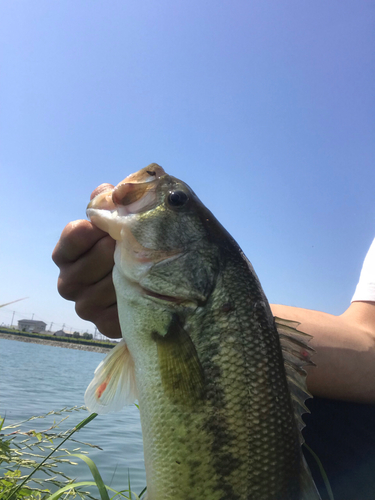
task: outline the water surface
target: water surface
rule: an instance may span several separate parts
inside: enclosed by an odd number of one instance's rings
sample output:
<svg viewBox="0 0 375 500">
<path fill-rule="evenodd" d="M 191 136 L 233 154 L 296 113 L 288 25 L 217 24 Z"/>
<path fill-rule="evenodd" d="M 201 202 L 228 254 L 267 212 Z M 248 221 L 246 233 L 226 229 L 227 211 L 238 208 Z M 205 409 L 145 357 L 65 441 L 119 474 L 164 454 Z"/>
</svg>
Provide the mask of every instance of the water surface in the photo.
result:
<svg viewBox="0 0 375 500">
<path fill-rule="evenodd" d="M 0 415 L 6 417 L 6 424 L 18 422 L 34 416 L 69 407 L 84 405 L 83 395 L 93 376 L 95 369 L 106 354 L 0 339 Z M 119 490 L 127 487 L 129 470 L 133 492 L 139 493 L 146 484 L 144 467 L 141 429 L 138 409 L 133 404 L 119 412 L 96 417 L 92 422 L 75 435 L 79 440 L 100 446 L 103 450 L 89 448 L 89 455 L 97 465 L 105 483 Z M 87 465 L 77 459 L 78 466 L 67 466 L 66 473 L 79 481 L 93 480 Z M 88 416 L 87 411 L 69 413 L 69 419 L 61 425 L 60 430 L 71 428 Z M 48 419 L 39 419 L 25 424 L 24 430 L 34 429 L 38 430 L 45 429 L 58 417 L 53 416 Z"/>
</svg>

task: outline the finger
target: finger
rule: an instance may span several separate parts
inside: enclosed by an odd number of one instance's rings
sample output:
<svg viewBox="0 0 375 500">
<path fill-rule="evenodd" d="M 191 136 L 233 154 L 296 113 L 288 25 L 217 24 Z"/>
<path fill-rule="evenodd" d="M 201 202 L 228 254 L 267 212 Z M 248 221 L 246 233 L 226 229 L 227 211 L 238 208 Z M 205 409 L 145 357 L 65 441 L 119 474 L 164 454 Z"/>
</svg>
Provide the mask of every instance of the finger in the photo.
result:
<svg viewBox="0 0 375 500">
<path fill-rule="evenodd" d="M 90 222 L 86 220 L 78 220 L 69 223 L 64 229 L 58 242 L 52 254 L 52 259 L 58 267 L 67 263 L 74 262 L 88 251 L 101 239 L 108 235 L 106 233 L 99 229 Z"/>
<path fill-rule="evenodd" d="M 115 187 L 111 184 L 105 183 L 103 183 L 95 189 L 94 190 L 91 194 L 90 199 L 91 200 L 96 196 L 101 193 L 112 189 Z"/>
<path fill-rule="evenodd" d="M 115 291 L 112 282 L 111 273 L 99 282 L 84 289 L 76 303 L 76 312 L 81 318 L 95 323 L 101 333 L 113 338 L 121 337 L 121 333 L 119 324 Z"/>
<path fill-rule="evenodd" d="M 100 282 L 109 275 L 111 276 L 114 263 L 114 257 L 115 241 L 107 235 L 102 238 L 87 252 L 80 258 L 71 263 L 61 265 L 60 271 L 60 275 L 58 279 L 58 290 L 61 296 L 68 300 L 78 300 L 88 287 Z M 113 289 L 113 284 L 111 279 L 108 288 Z"/>
<path fill-rule="evenodd" d="M 114 254 L 116 242 L 108 235 L 102 238 L 85 254 L 79 259 L 75 263 L 71 264 L 71 273 L 76 276 L 77 283 L 87 286 L 99 282 L 107 275 L 111 273 L 114 265 Z"/>
<path fill-rule="evenodd" d="M 86 320 L 95 321 L 102 311 L 116 303 L 116 298 L 115 291 L 113 286 L 111 274 L 108 274 L 107 276 L 97 283 L 84 288 L 76 302 L 76 312 L 81 318 Z"/>
<path fill-rule="evenodd" d="M 121 338 L 122 334 L 119 322 L 118 315 L 117 303 L 111 306 L 107 307 L 97 319 L 95 323 L 100 333 L 110 338 Z"/>
</svg>

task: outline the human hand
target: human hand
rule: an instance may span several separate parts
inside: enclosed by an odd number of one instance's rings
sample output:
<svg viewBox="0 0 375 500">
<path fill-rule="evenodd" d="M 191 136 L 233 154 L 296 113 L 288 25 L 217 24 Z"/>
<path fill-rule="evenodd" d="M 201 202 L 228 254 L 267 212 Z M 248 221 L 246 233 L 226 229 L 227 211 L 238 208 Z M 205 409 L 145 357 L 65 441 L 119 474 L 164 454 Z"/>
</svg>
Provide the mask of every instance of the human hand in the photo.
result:
<svg viewBox="0 0 375 500">
<path fill-rule="evenodd" d="M 121 338 L 121 332 L 118 317 L 116 296 L 112 280 L 113 258 L 115 242 L 108 234 L 99 229 L 87 220 L 78 220 L 69 223 L 64 229 L 52 255 L 52 259 L 60 269 L 60 274 L 58 280 L 58 291 L 63 298 L 74 301 L 77 314 L 83 319 L 93 322 L 101 333 L 111 338 Z M 91 193 L 91 199 L 98 194 L 113 187 L 109 184 L 102 184 Z"/>
</svg>

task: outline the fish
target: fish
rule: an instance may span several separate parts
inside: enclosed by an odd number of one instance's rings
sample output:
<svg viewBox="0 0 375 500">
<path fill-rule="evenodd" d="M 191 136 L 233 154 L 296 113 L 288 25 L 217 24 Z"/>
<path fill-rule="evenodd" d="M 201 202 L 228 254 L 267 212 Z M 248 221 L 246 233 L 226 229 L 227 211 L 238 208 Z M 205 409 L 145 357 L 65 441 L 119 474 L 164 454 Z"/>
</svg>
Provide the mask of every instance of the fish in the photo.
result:
<svg viewBox="0 0 375 500">
<path fill-rule="evenodd" d="M 311 364 L 312 349 L 308 346 L 309 336 L 297 330 L 298 324 L 273 316 L 268 302 L 254 269 L 237 243 L 186 183 L 166 173 L 161 166 L 153 163 L 127 177 L 114 188 L 97 195 L 88 205 L 87 214 L 91 222 L 116 240 L 113 277 L 117 298 L 119 319 L 123 338 L 99 365 L 85 394 L 85 404 L 90 411 L 102 414 L 118 410 L 138 400 L 142 427 L 148 500 L 316 500 L 320 497 L 301 450 L 303 421 L 301 416 L 307 409 L 303 403 L 307 397 L 305 366 Z"/>
</svg>

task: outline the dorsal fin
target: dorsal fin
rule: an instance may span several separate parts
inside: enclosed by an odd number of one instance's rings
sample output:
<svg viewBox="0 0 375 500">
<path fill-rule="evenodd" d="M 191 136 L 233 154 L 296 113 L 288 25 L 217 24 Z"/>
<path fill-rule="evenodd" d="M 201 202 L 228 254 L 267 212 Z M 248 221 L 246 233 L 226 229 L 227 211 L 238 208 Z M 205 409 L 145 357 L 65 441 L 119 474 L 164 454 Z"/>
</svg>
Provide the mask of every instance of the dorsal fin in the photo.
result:
<svg viewBox="0 0 375 500">
<path fill-rule="evenodd" d="M 313 396 L 307 391 L 305 366 L 314 366 L 311 357 L 314 351 L 308 344 L 312 336 L 297 330 L 299 323 L 275 317 L 275 323 L 279 334 L 280 342 L 284 359 L 284 364 L 295 416 L 299 431 L 299 435 L 301 446 L 304 441 L 301 430 L 306 426 L 302 418 L 302 414 L 310 411 L 304 404 L 307 399 Z M 300 481 L 302 495 L 301 500 L 320 500 L 320 496 L 313 480 L 305 459 L 303 458 Z"/>
<path fill-rule="evenodd" d="M 305 400 L 312 397 L 307 389 L 306 380 L 306 372 L 303 367 L 314 364 L 311 360 L 312 353 L 315 351 L 307 344 L 313 338 L 309 335 L 297 330 L 299 323 L 275 317 L 275 323 L 278 331 L 284 359 L 284 364 L 296 419 L 299 429 L 301 431 L 305 425 L 301 417 L 303 413 L 310 412 L 305 405 Z M 300 439 L 302 445 L 303 438 L 300 432 Z"/>
<path fill-rule="evenodd" d="M 90 412 L 94 412 L 100 414 L 104 414 L 113 411 L 120 411 L 124 406 L 132 403 L 137 399 L 135 377 L 134 362 L 123 338 L 106 356 L 97 368 L 93 379 L 86 390 L 84 399 L 86 405 Z"/>
</svg>

